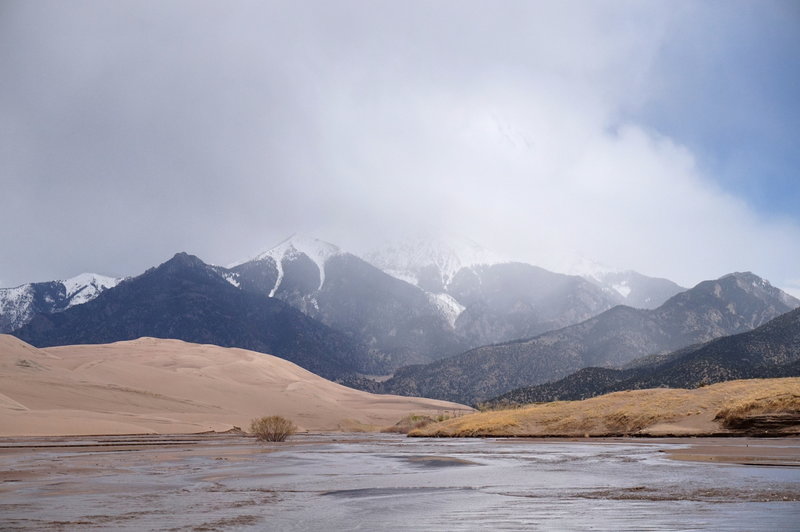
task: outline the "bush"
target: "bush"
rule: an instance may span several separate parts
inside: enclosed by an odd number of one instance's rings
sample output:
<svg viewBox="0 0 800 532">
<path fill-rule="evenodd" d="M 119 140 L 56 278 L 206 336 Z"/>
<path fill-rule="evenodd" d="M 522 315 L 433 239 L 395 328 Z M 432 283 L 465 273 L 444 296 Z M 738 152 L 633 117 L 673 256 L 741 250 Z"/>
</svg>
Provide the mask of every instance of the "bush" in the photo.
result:
<svg viewBox="0 0 800 532">
<path fill-rule="evenodd" d="M 251 422 L 250 431 L 255 435 L 258 440 L 270 442 L 280 442 L 285 441 L 287 437 L 293 434 L 297 431 L 297 427 L 289 420 L 281 416 L 268 416 L 255 419 Z"/>
</svg>

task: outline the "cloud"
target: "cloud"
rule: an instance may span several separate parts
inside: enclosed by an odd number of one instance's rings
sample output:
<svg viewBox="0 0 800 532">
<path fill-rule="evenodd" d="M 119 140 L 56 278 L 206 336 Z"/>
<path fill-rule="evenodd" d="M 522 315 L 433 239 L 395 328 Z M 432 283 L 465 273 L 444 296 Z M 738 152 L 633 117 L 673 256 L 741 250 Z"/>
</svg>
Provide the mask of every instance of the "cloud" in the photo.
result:
<svg viewBox="0 0 800 532">
<path fill-rule="evenodd" d="M 347 205 L 354 222 L 367 218 L 367 227 L 418 225 L 468 234 L 506 254 L 556 268 L 554 259 L 572 250 L 601 261 L 675 279 L 688 285 L 735 270 L 751 270 L 778 280 L 792 274 L 792 264 L 797 264 L 800 233 L 796 224 L 787 220 L 769 220 L 759 216 L 741 200 L 725 192 L 698 170 L 692 153 L 676 142 L 630 123 L 608 129 L 607 114 L 586 112 L 566 99 L 543 96 L 537 99 L 504 90 L 474 98 L 442 100 L 430 107 L 431 96 L 398 110 L 396 119 L 389 120 L 376 110 L 367 110 L 359 122 L 369 132 L 356 147 L 336 143 L 337 164 L 330 164 L 344 184 L 346 174 L 373 176 L 358 184 L 357 195 L 348 187 L 336 186 L 326 192 L 335 204 Z M 349 221 L 339 240 L 355 228 Z M 412 140 L 406 131 L 425 132 Z"/>
<path fill-rule="evenodd" d="M 0 24 L 0 65 L 7 74 L 0 84 L 0 153 L 4 161 L 3 188 L 15 191 L 0 213 L 0 240 L 4 246 L 0 275 L 15 282 L 70 276 L 84 270 L 133 275 L 183 249 L 220 264 L 255 254 L 294 231 L 312 233 L 360 251 L 403 230 L 442 230 L 465 234 L 501 252 L 547 266 L 563 249 L 688 284 L 735 270 L 750 269 L 780 284 L 797 277 L 800 235 L 797 220 L 768 217 L 722 187 L 687 144 L 638 119 L 637 109 L 676 108 L 663 87 L 682 73 L 659 61 L 676 28 L 715 15 L 686 3 L 675 8 L 653 3 L 436 2 L 407 5 L 390 2 L 325 2 L 297 5 L 243 1 L 232 3 L 177 2 L 158 6 L 135 2 L 54 4 L 7 3 Z"/>
</svg>

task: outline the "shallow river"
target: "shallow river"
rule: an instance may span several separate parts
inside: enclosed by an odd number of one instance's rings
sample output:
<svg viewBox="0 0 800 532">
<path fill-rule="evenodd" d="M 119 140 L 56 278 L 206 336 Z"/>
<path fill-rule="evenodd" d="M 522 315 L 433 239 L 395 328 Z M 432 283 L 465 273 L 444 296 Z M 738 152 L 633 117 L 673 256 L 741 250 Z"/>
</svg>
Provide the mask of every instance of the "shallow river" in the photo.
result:
<svg viewBox="0 0 800 532">
<path fill-rule="evenodd" d="M 159 445 L 126 445 L 110 438 L 93 447 L 84 440 L 69 442 L 76 447 L 42 445 L 37 448 L 0 444 L 0 529 L 71 530 L 454 530 L 800 530 L 800 468 L 784 466 L 753 466 L 671 460 L 664 451 L 678 444 L 631 441 L 537 441 L 490 439 L 411 439 L 390 435 L 339 435 L 299 435 L 289 443 L 260 445 L 243 438 L 213 438 L 201 441 L 164 439 Z M 800 448 L 798 440 L 781 444 Z"/>
</svg>

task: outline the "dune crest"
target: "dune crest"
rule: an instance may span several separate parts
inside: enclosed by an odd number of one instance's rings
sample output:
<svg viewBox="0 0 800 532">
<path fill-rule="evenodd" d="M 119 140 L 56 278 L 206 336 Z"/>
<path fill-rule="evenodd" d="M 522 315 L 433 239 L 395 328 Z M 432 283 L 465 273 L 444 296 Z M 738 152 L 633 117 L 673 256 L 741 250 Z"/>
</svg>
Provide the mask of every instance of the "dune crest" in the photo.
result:
<svg viewBox="0 0 800 532">
<path fill-rule="evenodd" d="M 235 426 L 246 428 L 254 417 L 277 414 L 290 418 L 303 430 L 337 430 L 353 426 L 378 428 L 390 426 L 409 413 L 472 410 L 465 406 L 438 400 L 373 394 L 351 389 L 329 381 L 283 359 L 241 349 L 195 344 L 174 340 L 147 338 L 101 345 L 78 345 L 38 349 L 9 335 L 0 335 L 0 436 L 17 436 L 157 433 L 187 433 L 228 430 Z"/>
</svg>

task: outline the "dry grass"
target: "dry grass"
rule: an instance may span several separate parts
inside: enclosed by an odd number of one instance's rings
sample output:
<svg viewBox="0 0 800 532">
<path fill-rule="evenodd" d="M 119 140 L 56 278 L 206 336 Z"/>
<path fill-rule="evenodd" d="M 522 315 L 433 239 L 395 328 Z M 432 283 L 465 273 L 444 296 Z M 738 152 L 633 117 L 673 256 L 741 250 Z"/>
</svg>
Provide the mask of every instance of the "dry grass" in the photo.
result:
<svg viewBox="0 0 800 532">
<path fill-rule="evenodd" d="M 473 414 L 415 429 L 409 432 L 410 435 L 442 435 L 465 436 L 504 435 L 513 435 L 517 424 L 512 418 L 514 413 L 519 411 L 499 411 Z M 442 426 L 445 431 L 454 431 L 454 434 L 442 433 L 437 429 Z"/>
<path fill-rule="evenodd" d="M 340 421 L 335 429 L 342 432 L 359 433 L 364 433 L 379 432 L 383 426 L 370 423 L 365 423 L 355 419 L 348 418 Z"/>
<path fill-rule="evenodd" d="M 407 434 L 413 430 L 420 429 L 432 424 L 444 421 L 457 417 L 462 414 L 455 411 L 451 412 L 442 411 L 435 415 L 421 414 L 410 414 L 404 417 L 394 425 L 384 429 L 380 432 L 389 433 L 398 433 Z"/>
<path fill-rule="evenodd" d="M 759 416 L 789 414 L 800 415 L 800 388 L 798 391 L 745 399 L 732 404 L 718 411 L 714 418 L 727 427 L 739 425 L 748 417 Z"/>
<path fill-rule="evenodd" d="M 637 434 L 706 434 L 724 431 L 720 424 L 722 410 L 734 413 L 764 414 L 787 411 L 798 411 L 800 378 L 747 380 L 722 383 L 693 390 L 673 389 L 659 389 L 624 391 L 580 401 L 570 401 L 536 404 L 520 408 L 478 413 L 412 430 L 410 436 L 599 436 Z"/>
</svg>

